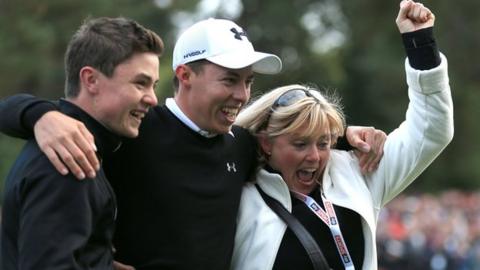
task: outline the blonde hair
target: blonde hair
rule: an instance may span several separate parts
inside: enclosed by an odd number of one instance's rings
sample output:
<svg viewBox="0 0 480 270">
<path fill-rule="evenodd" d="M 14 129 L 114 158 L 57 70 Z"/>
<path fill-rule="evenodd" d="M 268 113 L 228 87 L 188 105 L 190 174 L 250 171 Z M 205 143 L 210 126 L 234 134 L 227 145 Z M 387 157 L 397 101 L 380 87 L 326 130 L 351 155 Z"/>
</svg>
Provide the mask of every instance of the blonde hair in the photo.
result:
<svg viewBox="0 0 480 270">
<path fill-rule="evenodd" d="M 266 93 L 250 103 L 237 117 L 236 124 L 249 130 L 252 134 L 257 135 L 263 134 L 269 137 L 274 137 L 285 134 L 297 133 L 301 128 L 303 136 L 310 137 L 329 131 L 332 139 L 332 143 L 336 142 L 337 138 L 343 135 L 345 128 L 345 118 L 338 98 L 332 94 L 330 95 L 320 93 L 316 88 L 309 86 L 294 84 L 277 88 Z M 296 89 L 307 91 L 311 96 L 307 95 L 294 103 L 284 106 L 279 106 L 272 108 L 277 99 L 286 92 Z"/>
</svg>

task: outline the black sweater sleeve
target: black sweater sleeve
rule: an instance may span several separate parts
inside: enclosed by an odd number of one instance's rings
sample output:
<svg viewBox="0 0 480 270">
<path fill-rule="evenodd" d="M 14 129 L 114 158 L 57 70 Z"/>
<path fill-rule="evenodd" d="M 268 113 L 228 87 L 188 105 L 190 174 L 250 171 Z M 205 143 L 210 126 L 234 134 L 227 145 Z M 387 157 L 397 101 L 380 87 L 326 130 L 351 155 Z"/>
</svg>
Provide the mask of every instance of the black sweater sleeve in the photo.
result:
<svg viewBox="0 0 480 270">
<path fill-rule="evenodd" d="M 337 142 L 335 146 L 336 149 L 343 150 L 347 151 L 355 149 L 349 144 L 349 143 L 345 136 L 344 136 L 337 138 Z"/>
<path fill-rule="evenodd" d="M 33 137 L 33 126 L 40 117 L 48 111 L 57 110 L 57 104 L 53 102 L 45 100 L 26 94 L 18 94 L 0 100 L 0 132 L 13 137 L 28 139 Z"/>
</svg>

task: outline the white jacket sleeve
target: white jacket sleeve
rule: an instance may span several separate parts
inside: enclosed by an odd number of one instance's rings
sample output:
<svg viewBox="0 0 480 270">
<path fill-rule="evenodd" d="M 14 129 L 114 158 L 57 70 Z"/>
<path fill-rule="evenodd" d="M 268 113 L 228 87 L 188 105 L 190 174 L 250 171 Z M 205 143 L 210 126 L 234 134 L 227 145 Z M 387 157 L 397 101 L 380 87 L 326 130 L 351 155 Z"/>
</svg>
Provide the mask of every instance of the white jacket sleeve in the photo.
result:
<svg viewBox="0 0 480 270">
<path fill-rule="evenodd" d="M 384 155 L 377 171 L 367 178 L 367 184 L 371 192 L 376 207 L 382 207 L 404 189 L 425 170 L 428 165 L 437 157 L 453 138 L 453 107 L 449 83 L 447 59 L 441 54 L 441 64 L 433 69 L 421 71 L 413 69 L 409 64 L 408 58 L 405 62 L 405 66 L 407 78 L 409 102 L 405 121 L 387 137 L 384 148 Z"/>
</svg>

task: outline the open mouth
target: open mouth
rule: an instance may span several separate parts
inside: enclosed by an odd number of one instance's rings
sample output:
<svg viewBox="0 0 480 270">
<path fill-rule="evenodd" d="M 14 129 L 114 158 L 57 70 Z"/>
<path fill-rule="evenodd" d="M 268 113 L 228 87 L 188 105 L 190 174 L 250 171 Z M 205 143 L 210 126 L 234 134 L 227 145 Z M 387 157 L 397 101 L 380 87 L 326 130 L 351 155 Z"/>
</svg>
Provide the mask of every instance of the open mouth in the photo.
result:
<svg viewBox="0 0 480 270">
<path fill-rule="evenodd" d="M 310 184 L 316 180 L 317 174 L 316 175 L 317 169 L 301 169 L 296 172 L 296 175 L 300 182 L 301 182 L 305 184 Z"/>
<path fill-rule="evenodd" d="M 134 110 L 130 112 L 130 115 L 135 118 L 138 122 L 141 122 L 142 120 L 145 116 L 145 112 L 143 111 L 138 110 Z"/>
<path fill-rule="evenodd" d="M 227 120 L 229 122 L 233 123 L 236 119 L 236 117 L 239 111 L 239 108 L 235 107 L 223 107 L 221 111 Z"/>
</svg>

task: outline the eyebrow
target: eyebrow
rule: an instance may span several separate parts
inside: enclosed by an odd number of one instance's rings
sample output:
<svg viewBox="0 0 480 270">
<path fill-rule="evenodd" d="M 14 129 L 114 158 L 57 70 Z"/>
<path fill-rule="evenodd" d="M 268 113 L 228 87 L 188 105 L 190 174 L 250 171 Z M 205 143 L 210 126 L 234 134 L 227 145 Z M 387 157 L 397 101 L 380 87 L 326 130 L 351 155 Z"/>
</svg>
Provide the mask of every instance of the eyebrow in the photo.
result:
<svg viewBox="0 0 480 270">
<path fill-rule="evenodd" d="M 327 140 L 331 139 L 331 135 L 329 134 L 324 134 L 326 135 L 321 135 L 318 139 L 318 141 L 323 140 Z M 298 134 L 298 139 L 305 140 L 309 140 L 313 138 L 311 136 L 299 135 Z"/>
<path fill-rule="evenodd" d="M 228 75 L 237 77 L 241 77 L 240 76 L 237 72 L 229 70 L 227 70 L 225 74 Z"/>
<path fill-rule="evenodd" d="M 241 77 L 241 75 L 237 72 L 230 70 L 229 69 L 226 73 L 227 75 L 234 76 L 238 78 L 239 77 Z M 254 73 L 253 73 L 246 78 L 248 79 L 253 79 L 254 77 Z"/>
<path fill-rule="evenodd" d="M 322 135 L 319 139 L 319 141 L 328 141 L 332 140 L 332 135 L 328 134 L 330 135 Z"/>
<path fill-rule="evenodd" d="M 321 135 L 319 139 L 330 139 L 332 135 L 329 133 L 327 134 Z"/>
<path fill-rule="evenodd" d="M 154 83 L 159 80 L 157 80 L 154 82 L 152 77 L 144 73 L 141 73 L 134 76 L 133 80 L 137 80 L 141 79 L 142 80 L 146 80 L 150 83 Z"/>
</svg>

